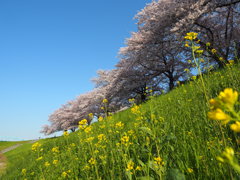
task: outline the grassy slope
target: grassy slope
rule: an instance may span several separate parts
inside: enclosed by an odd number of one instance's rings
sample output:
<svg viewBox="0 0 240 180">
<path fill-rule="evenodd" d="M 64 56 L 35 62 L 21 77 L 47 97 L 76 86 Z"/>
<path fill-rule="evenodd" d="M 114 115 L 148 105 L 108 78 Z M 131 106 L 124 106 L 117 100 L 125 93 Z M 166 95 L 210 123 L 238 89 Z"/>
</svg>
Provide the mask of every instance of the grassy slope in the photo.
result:
<svg viewBox="0 0 240 180">
<path fill-rule="evenodd" d="M 0 141 L 0 151 L 7 148 L 17 144 L 22 144 L 28 142 L 26 141 Z"/>
<path fill-rule="evenodd" d="M 228 179 L 232 176 L 237 176 L 237 174 L 225 165 L 220 165 L 215 158 L 221 154 L 226 145 L 237 149 L 236 138 L 234 134 L 226 128 L 219 126 L 217 122 L 209 120 L 206 115 L 209 110 L 202 88 L 201 83 L 197 80 L 181 87 L 177 88 L 169 93 L 152 99 L 141 106 L 140 111 L 135 111 L 135 114 L 131 113 L 130 109 L 116 114 L 109 120 L 93 124 L 91 132 L 87 133 L 80 131 L 73 133 L 68 137 L 63 137 L 47 140 L 41 142 L 43 150 L 30 154 L 26 151 L 13 156 L 9 153 L 8 158 L 15 163 L 8 167 L 7 174 L 2 177 L 2 179 L 21 178 L 27 177 L 32 179 L 34 177 L 50 179 L 64 178 L 95 179 L 102 177 L 104 179 L 133 179 L 147 176 L 155 179 L 160 178 L 165 178 L 169 179 L 173 176 L 183 177 L 184 176 L 188 179 Z M 205 77 L 205 83 L 209 98 L 215 97 L 225 88 L 230 87 L 236 90 L 240 91 L 240 74 L 239 65 L 229 69 L 223 70 Z M 165 163 L 156 167 L 156 157 L 161 157 Z M 141 171 L 133 170 L 130 161 L 134 162 L 134 170 L 137 166 L 141 166 Z M 60 151 L 54 153 L 50 150 L 54 147 L 58 147 Z M 21 172 L 23 168 L 27 168 L 27 173 L 25 177 Z M 99 134 L 106 136 L 106 140 L 99 140 Z M 124 127 L 117 126 L 116 123 L 120 122 L 124 123 Z M 124 137 L 129 137 L 129 142 L 121 140 Z M 42 160 L 36 161 L 37 157 L 43 157 Z M 59 160 L 55 166 L 53 160 Z M 96 163 L 88 160 L 95 159 Z M 90 140 L 89 137 L 94 137 L 94 140 Z M 46 166 L 47 161 L 50 165 Z"/>
<path fill-rule="evenodd" d="M 10 168 L 13 167 L 15 168 L 15 163 L 16 161 L 23 162 L 20 160 L 24 160 L 26 156 L 27 153 L 26 153 L 30 148 L 32 144 L 33 143 L 27 143 L 30 141 L 15 141 L 13 142 L 4 141 L 0 142 L 0 149 L 2 150 L 17 144 L 24 144 L 17 148 L 3 154 L 0 154 L 0 162 L 4 163 L 5 164 Z M 0 170 L 0 174 L 4 173 L 5 170 L 5 166 L 4 164 Z"/>
</svg>

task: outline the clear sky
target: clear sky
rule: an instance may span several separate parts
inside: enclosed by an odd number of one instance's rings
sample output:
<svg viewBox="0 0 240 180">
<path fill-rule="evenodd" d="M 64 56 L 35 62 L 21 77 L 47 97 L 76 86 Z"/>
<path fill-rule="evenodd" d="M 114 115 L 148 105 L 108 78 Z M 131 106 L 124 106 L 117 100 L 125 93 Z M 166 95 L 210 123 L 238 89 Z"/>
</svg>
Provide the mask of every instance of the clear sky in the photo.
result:
<svg viewBox="0 0 240 180">
<path fill-rule="evenodd" d="M 136 22 L 133 18 L 135 14 L 152 0 L 93 0 L 89 1 L 83 0 L 8 0 L 6 1 L 0 1 L 0 104 L 0 140 L 12 140 L 33 139 L 44 136 L 39 133 L 43 124 L 48 124 L 48 117 L 51 113 L 69 100 L 73 99 L 78 95 L 93 89 L 93 85 L 90 79 L 96 76 L 97 69 L 112 69 L 118 61 L 117 54 L 120 47 L 124 46 L 124 39 L 130 36 L 130 32 L 137 30 Z"/>
</svg>

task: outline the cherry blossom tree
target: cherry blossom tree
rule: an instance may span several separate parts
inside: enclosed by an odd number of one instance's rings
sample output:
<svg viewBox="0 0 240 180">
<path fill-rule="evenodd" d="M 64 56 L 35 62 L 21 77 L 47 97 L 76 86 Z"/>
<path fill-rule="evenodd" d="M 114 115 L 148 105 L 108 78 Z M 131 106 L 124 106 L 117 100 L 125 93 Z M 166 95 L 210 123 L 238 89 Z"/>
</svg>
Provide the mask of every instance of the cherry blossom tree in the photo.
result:
<svg viewBox="0 0 240 180">
<path fill-rule="evenodd" d="M 71 129 L 73 131 L 76 129 L 80 120 L 85 119 L 90 123 L 93 117 L 89 117 L 90 112 L 96 117 L 108 114 L 108 112 L 115 112 L 130 105 L 128 101 L 129 98 L 134 98 L 142 102 L 148 98 L 146 92 L 149 86 L 154 93 L 159 93 L 163 90 L 172 90 L 178 80 L 185 80 L 187 75 L 183 70 L 193 68 L 187 61 L 191 56 L 191 49 L 184 47 L 184 37 L 187 32 L 195 32 L 199 35 L 195 42 L 200 44 L 203 51 L 202 56 L 209 59 L 212 64 L 216 64 L 220 67 L 224 66 L 230 59 L 239 60 L 240 56 L 240 0 L 156 0 L 146 5 L 135 17 L 137 19 L 138 31 L 132 33 L 130 38 L 127 38 L 125 42 L 126 46 L 119 49 L 119 61 L 116 65 L 116 68 L 111 70 L 101 70 L 97 71 L 97 77 L 92 79 L 96 87 L 91 91 L 81 95 L 63 105 L 49 116 L 50 125 L 43 126 L 42 133 L 49 134 L 59 131 Z M 102 99 L 107 99 L 104 103 Z M 104 110 L 101 108 L 105 106 Z"/>
</svg>

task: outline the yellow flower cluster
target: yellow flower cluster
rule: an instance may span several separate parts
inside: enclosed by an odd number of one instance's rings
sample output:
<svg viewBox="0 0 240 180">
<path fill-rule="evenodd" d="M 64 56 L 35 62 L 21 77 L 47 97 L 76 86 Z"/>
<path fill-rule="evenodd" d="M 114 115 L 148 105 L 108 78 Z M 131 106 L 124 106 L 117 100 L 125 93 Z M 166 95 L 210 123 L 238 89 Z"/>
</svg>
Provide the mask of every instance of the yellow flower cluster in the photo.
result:
<svg viewBox="0 0 240 180">
<path fill-rule="evenodd" d="M 136 105 L 135 105 L 131 108 L 131 112 L 134 114 L 140 114 L 140 106 Z"/>
<path fill-rule="evenodd" d="M 86 120 L 88 119 L 84 119 L 80 121 L 79 124 L 80 125 L 86 125 L 88 121 Z"/>
<path fill-rule="evenodd" d="M 234 155 L 234 151 L 231 147 L 227 147 L 223 153 L 222 152 L 222 157 L 217 157 L 217 161 L 218 160 L 223 163 L 223 162 L 230 161 L 230 162 L 233 161 Z"/>
<path fill-rule="evenodd" d="M 99 134 L 98 136 L 98 140 L 101 141 L 105 141 L 106 139 L 106 138 L 105 134 Z"/>
<path fill-rule="evenodd" d="M 86 127 L 84 131 L 87 133 L 90 133 L 92 131 L 92 127 L 91 126 L 87 126 L 89 127 Z"/>
<path fill-rule="evenodd" d="M 238 92 L 236 91 L 234 91 L 230 88 L 226 88 L 222 93 L 221 91 L 218 97 L 227 107 L 231 109 L 231 107 L 232 109 L 234 105 L 238 99 Z"/>
<path fill-rule="evenodd" d="M 62 177 L 66 178 L 68 175 L 69 177 L 69 175 L 71 172 L 71 170 L 66 171 L 62 172 Z"/>
<path fill-rule="evenodd" d="M 90 119 L 93 119 L 94 116 L 93 113 L 89 113 L 88 115 Z"/>
<path fill-rule="evenodd" d="M 131 160 L 130 160 L 127 165 L 126 171 L 130 171 L 134 169 L 134 162 Z"/>
<path fill-rule="evenodd" d="M 136 101 L 134 100 L 136 99 L 132 98 L 128 100 L 130 104 L 131 103 L 134 103 Z"/>
<path fill-rule="evenodd" d="M 53 164 L 56 165 L 57 165 L 59 161 L 57 160 L 53 160 Z"/>
<path fill-rule="evenodd" d="M 88 162 L 90 163 L 88 164 L 95 165 L 96 164 L 96 160 L 93 158 L 91 158 Z"/>
<path fill-rule="evenodd" d="M 232 118 L 220 109 L 218 107 L 217 109 L 208 113 L 208 117 L 211 119 L 221 121 L 223 125 L 224 124 L 227 124 L 231 119 Z"/>
<path fill-rule="evenodd" d="M 124 123 L 122 123 L 121 121 L 115 124 L 116 129 L 117 128 L 123 128 L 124 127 Z"/>
<path fill-rule="evenodd" d="M 221 121 L 222 123 L 223 124 L 227 124 L 231 119 L 232 121 L 232 117 L 224 112 L 225 111 L 227 111 L 231 113 L 234 113 L 234 106 L 238 99 L 238 92 L 236 91 L 232 91 L 234 90 L 230 88 L 226 88 L 224 91 L 220 92 L 218 97 L 216 99 L 212 99 L 209 101 L 212 111 L 208 113 L 208 117 L 211 119 Z M 231 126 L 234 131 L 238 132 L 239 128 L 239 124 L 237 123 L 236 123 L 232 126 Z"/>
<path fill-rule="evenodd" d="M 183 70 L 188 73 L 190 72 L 190 70 L 186 68 L 186 69 Z"/>
<path fill-rule="evenodd" d="M 193 32 L 189 32 L 189 34 L 188 32 L 184 38 L 191 41 L 196 39 L 198 35 L 198 33 Z"/>
<path fill-rule="evenodd" d="M 38 142 L 37 142 L 33 144 L 32 147 L 32 151 L 37 151 L 42 145 Z"/>
<path fill-rule="evenodd" d="M 64 131 L 63 134 L 64 137 L 70 136 L 69 135 L 68 131 Z"/>
<path fill-rule="evenodd" d="M 214 54 L 216 54 L 217 50 L 215 49 L 213 49 L 210 51 Z"/>
<path fill-rule="evenodd" d="M 50 165 L 50 163 L 48 161 L 44 163 L 45 167 L 51 166 Z"/>
<path fill-rule="evenodd" d="M 90 142 L 91 143 L 94 139 L 94 137 L 88 137 L 90 138 L 86 138 L 85 141 L 86 142 Z"/>
<path fill-rule="evenodd" d="M 187 172 L 189 173 L 193 173 L 193 169 L 191 168 L 187 168 Z"/>
<path fill-rule="evenodd" d="M 60 151 L 59 152 L 59 147 L 53 147 L 52 150 L 53 153 L 59 153 Z"/>
<path fill-rule="evenodd" d="M 107 99 L 103 99 L 103 101 L 101 101 L 105 104 L 109 102 L 108 101 Z"/>
<path fill-rule="evenodd" d="M 84 120 L 79 121 L 79 127 L 78 125 L 79 129 L 84 129 L 86 126 L 88 122 L 88 120 L 86 119 L 82 119 Z"/>
<path fill-rule="evenodd" d="M 99 122 L 103 121 L 103 117 L 101 115 L 98 119 Z"/>
<path fill-rule="evenodd" d="M 130 140 L 129 136 L 124 135 L 121 139 L 121 143 L 126 146 L 127 146 L 131 143 L 129 143 L 129 138 Z"/>
<path fill-rule="evenodd" d="M 154 159 L 154 163 L 160 166 L 163 166 L 164 164 L 164 163 L 161 157 L 155 157 Z"/>
<path fill-rule="evenodd" d="M 233 130 L 235 132 L 239 133 L 240 131 L 240 122 L 238 121 L 237 120 L 234 124 L 230 125 L 231 130 Z"/>
<path fill-rule="evenodd" d="M 22 174 L 25 176 L 27 172 L 27 170 L 26 169 L 22 169 Z"/>
<path fill-rule="evenodd" d="M 41 156 L 37 158 L 36 161 L 39 161 L 43 159 L 43 157 Z"/>
</svg>

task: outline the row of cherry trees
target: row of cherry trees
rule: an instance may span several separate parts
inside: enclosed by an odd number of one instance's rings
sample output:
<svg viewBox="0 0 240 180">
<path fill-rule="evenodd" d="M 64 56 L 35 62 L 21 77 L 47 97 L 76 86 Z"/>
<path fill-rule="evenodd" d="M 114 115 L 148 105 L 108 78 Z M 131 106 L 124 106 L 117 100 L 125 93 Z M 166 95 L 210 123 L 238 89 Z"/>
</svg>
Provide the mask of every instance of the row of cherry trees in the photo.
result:
<svg viewBox="0 0 240 180">
<path fill-rule="evenodd" d="M 164 91 L 173 89 L 177 81 L 186 79 L 187 74 L 183 69 L 192 69 L 192 64 L 188 62 L 191 58 L 191 49 L 185 46 L 184 37 L 187 32 L 193 31 L 199 34 L 197 42 L 201 47 L 203 51 L 202 56 L 210 61 L 210 63 L 222 67 L 231 59 L 237 60 L 240 55 L 240 0 L 158 0 L 146 5 L 146 7 L 136 14 L 136 18 L 138 22 L 138 31 L 132 33 L 130 38 L 126 39 L 126 46 L 121 48 L 119 52 L 119 61 L 114 70 L 100 70 L 97 72 L 98 76 L 92 80 L 95 84 L 96 88 L 89 92 L 81 95 L 61 107 L 51 114 L 49 118 L 50 124 L 44 126 L 42 132 L 46 134 L 50 134 L 54 132 L 68 129 L 75 130 L 80 120 L 88 118 L 89 124 L 92 119 L 88 114 L 92 112 L 95 117 L 103 116 L 110 112 L 115 112 L 129 105 L 128 99 L 135 98 L 138 102 L 146 100 L 147 96 L 147 88 L 151 87 L 152 94 L 159 94 Z M 101 102 L 106 98 L 108 102 Z"/>
</svg>

